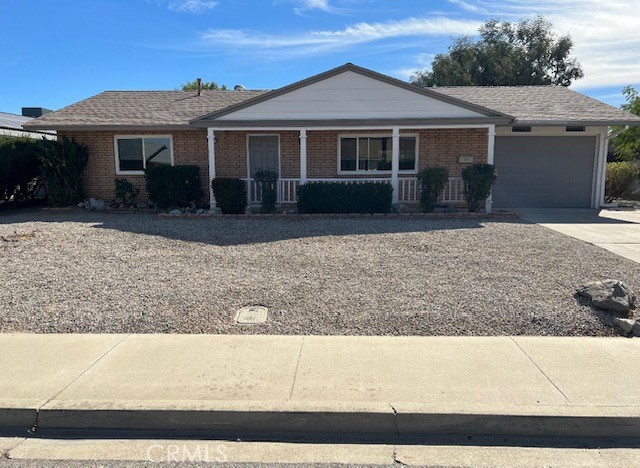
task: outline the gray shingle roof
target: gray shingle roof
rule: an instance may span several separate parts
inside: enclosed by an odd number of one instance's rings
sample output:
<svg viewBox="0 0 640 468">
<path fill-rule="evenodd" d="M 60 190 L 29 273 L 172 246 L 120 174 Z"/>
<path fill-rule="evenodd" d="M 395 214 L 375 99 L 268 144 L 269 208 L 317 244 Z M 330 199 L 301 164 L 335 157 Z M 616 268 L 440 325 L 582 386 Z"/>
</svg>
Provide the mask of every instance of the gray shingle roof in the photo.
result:
<svg viewBox="0 0 640 468">
<path fill-rule="evenodd" d="M 199 97 L 192 91 L 107 91 L 31 121 L 24 124 L 25 129 L 105 128 L 124 127 L 135 129 L 189 127 L 189 122 L 204 115 L 224 109 L 263 94 L 268 91 L 204 91 Z M 524 86 L 520 87 L 439 87 L 432 90 L 447 96 L 514 117 L 518 124 L 560 125 L 640 125 L 640 118 L 594 99 L 561 86 Z"/>
<path fill-rule="evenodd" d="M 158 127 L 156 128 L 186 127 L 190 121 L 209 112 L 225 108 L 261 94 L 266 91 L 203 91 L 200 97 L 193 91 L 107 91 L 64 108 L 58 111 L 47 114 L 26 124 L 24 128 L 45 129 L 53 128 L 57 129 L 86 127 L 91 128 L 103 128 L 123 126 L 133 128 Z"/>
<path fill-rule="evenodd" d="M 592 98 L 564 87 L 563 86 L 523 86 L 473 87 L 441 87 L 432 89 L 445 95 L 473 103 L 514 117 L 519 124 L 558 124 L 605 125 L 620 124 L 640 125 L 640 117 L 631 114 Z"/>
</svg>

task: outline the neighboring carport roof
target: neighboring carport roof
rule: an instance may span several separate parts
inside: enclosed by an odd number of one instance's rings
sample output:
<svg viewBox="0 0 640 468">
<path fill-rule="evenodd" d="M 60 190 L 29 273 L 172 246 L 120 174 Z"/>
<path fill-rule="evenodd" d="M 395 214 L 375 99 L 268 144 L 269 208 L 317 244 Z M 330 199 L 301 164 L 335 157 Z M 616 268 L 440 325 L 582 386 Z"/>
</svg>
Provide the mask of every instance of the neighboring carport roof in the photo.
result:
<svg viewBox="0 0 640 468">
<path fill-rule="evenodd" d="M 562 86 L 550 85 L 546 86 L 510 86 L 486 87 L 482 86 L 472 87 L 440 87 L 431 89 L 441 94 L 463 100 L 501 112 L 515 117 L 515 123 L 525 125 L 629 125 L 640 126 L 640 117 L 629 113 Z"/>
<path fill-rule="evenodd" d="M 33 118 L 11 113 L 0 112 L 0 129 L 4 129 L 11 130 L 19 132 L 24 131 L 23 126 L 24 124 L 34 120 Z M 53 132 L 37 132 L 39 133 L 52 134 L 56 134 Z"/>
</svg>

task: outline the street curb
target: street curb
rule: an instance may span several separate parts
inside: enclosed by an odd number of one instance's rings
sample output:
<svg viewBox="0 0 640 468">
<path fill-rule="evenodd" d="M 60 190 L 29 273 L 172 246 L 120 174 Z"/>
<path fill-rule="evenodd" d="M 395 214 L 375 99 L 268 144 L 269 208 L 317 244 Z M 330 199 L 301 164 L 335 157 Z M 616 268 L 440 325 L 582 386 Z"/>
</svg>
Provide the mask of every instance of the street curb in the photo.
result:
<svg viewBox="0 0 640 468">
<path fill-rule="evenodd" d="M 439 408 L 433 405 L 397 405 L 382 403 L 356 404 L 340 404 L 300 402 L 184 402 L 174 402 L 163 407 L 149 402 L 112 405 L 98 404 L 92 406 L 85 403 L 49 403 L 37 413 L 37 429 L 52 431 L 61 430 L 97 431 L 106 430 L 173 431 L 183 432 L 270 433 L 376 434 L 391 437 L 417 435 L 460 435 L 619 438 L 639 437 L 640 431 L 640 407 L 615 407 L 553 406 L 529 407 L 481 406 L 467 409 Z M 30 426 L 22 413 L 17 413 L 18 417 L 12 420 L 22 426 Z M 3 418 L 0 412 L 0 422 L 4 426 L 12 418 Z"/>
<path fill-rule="evenodd" d="M 30 429 L 35 425 L 37 420 L 38 410 L 34 408 L 8 408 L 2 407 L 0 410 L 0 429 L 9 428 L 23 428 Z"/>
</svg>

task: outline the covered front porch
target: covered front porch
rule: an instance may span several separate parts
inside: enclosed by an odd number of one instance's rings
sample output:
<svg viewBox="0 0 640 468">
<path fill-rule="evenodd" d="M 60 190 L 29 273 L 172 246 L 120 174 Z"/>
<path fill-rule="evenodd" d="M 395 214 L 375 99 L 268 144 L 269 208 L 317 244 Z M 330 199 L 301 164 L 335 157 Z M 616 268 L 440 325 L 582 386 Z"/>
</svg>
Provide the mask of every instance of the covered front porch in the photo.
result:
<svg viewBox="0 0 640 468">
<path fill-rule="evenodd" d="M 398 125 L 386 127 L 376 126 L 304 127 L 292 129 L 284 127 L 208 127 L 209 175 L 211 180 L 217 177 L 235 177 L 246 181 L 247 200 L 251 206 L 261 202 L 261 185 L 254 177 L 257 170 L 271 170 L 278 173 L 277 194 L 278 205 L 288 205 L 297 203 L 297 191 L 301 184 L 321 182 L 356 184 L 367 182 L 390 184 L 393 188 L 393 203 L 419 204 L 421 188 L 417 173 L 426 167 L 446 167 L 449 172 L 449 179 L 440 197 L 440 203 L 456 206 L 464 204 L 462 169 L 473 163 L 493 163 L 495 124 L 458 124 L 454 125 Z M 490 199 L 486 210 L 491 211 Z M 215 203 L 212 194 L 210 202 Z"/>
</svg>

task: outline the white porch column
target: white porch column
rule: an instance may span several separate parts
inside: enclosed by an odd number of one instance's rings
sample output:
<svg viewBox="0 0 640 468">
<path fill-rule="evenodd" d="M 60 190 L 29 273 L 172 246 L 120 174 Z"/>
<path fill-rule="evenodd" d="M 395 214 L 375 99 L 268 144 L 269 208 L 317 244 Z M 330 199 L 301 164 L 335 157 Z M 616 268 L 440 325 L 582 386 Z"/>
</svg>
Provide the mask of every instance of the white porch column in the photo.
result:
<svg viewBox="0 0 640 468">
<path fill-rule="evenodd" d="M 216 176 L 215 165 L 215 131 L 211 128 L 207 128 L 208 152 L 209 177 L 210 209 L 216 210 L 215 199 L 211 184 L 213 180 Z"/>
<path fill-rule="evenodd" d="M 393 189 L 393 193 L 392 200 L 393 203 L 398 203 L 399 199 L 399 165 L 400 143 L 400 130 L 398 126 L 394 126 L 392 130 L 392 154 L 391 177 L 391 181 Z"/>
<path fill-rule="evenodd" d="M 604 203 L 605 194 L 606 174 L 607 157 L 609 140 L 608 135 L 608 127 L 602 131 L 598 139 L 598 143 L 597 168 L 596 177 L 595 200 L 593 208 L 600 209 Z"/>
<path fill-rule="evenodd" d="M 307 133 L 306 128 L 301 128 L 300 131 L 300 184 L 305 184 L 307 181 Z"/>
<path fill-rule="evenodd" d="M 495 124 L 488 126 L 488 136 L 487 159 L 487 163 L 494 165 L 495 143 L 495 137 L 496 133 L 495 128 Z M 487 213 L 492 213 L 492 194 L 490 194 L 486 202 L 485 208 Z"/>
</svg>

